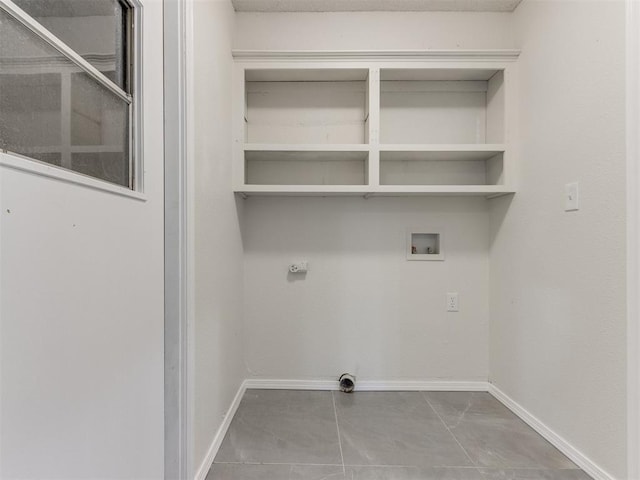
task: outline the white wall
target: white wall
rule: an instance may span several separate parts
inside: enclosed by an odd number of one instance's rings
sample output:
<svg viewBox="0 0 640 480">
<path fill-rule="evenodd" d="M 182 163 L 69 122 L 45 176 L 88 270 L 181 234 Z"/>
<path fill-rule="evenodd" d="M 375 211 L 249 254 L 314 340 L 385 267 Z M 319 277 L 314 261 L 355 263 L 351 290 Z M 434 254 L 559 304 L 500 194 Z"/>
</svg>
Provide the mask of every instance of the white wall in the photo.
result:
<svg viewBox="0 0 640 480">
<path fill-rule="evenodd" d="M 233 49 L 262 50 L 379 50 L 428 49 L 470 49 L 513 48 L 510 13 L 437 12 L 342 12 L 334 13 L 236 13 L 236 25 Z"/>
<path fill-rule="evenodd" d="M 354 370 L 361 379 L 392 380 L 487 380 L 488 374 L 488 207 L 485 199 L 427 198 L 253 198 L 246 199 L 243 238 L 245 253 L 245 357 L 251 376 L 261 378 L 310 379 L 334 379 L 345 370 Z M 349 50 L 398 49 L 513 48 L 508 14 L 432 13 L 304 13 L 236 14 L 235 49 Z M 405 259 L 406 227 L 442 226 L 448 231 L 445 262 L 410 262 Z M 306 258 L 311 268 L 305 280 L 298 280 L 286 275 L 289 262 Z M 460 292 L 461 313 L 448 315 L 445 310 L 445 292 Z"/>
<path fill-rule="evenodd" d="M 193 299 L 195 351 L 194 358 L 193 467 L 197 470 L 203 461 L 226 412 L 239 386 L 246 375 L 242 360 L 242 245 L 239 226 L 239 213 L 232 190 L 231 167 L 231 40 L 234 13 L 229 0 L 193 1 L 193 51 L 189 52 L 193 63 L 193 122 L 189 128 L 193 128 L 193 168 L 191 172 L 191 237 L 195 241 L 192 245 Z"/>
<path fill-rule="evenodd" d="M 488 375 L 488 219 L 485 201 L 476 199 L 346 198 L 252 198 L 246 199 L 244 240 L 245 254 L 245 327 L 247 364 L 253 377 L 296 379 L 334 379 L 344 371 L 354 372 L 362 379 L 390 380 L 409 379 L 486 380 Z M 444 261 L 406 261 L 406 227 L 443 226 L 446 232 Z M 445 294 L 448 290 L 460 292 L 461 312 L 445 313 Z M 287 273 L 288 264 L 301 259 L 309 261 L 309 271 L 304 277 Z"/>
<path fill-rule="evenodd" d="M 145 1 L 145 46 L 145 202 L 0 166 L 0 478 L 139 478 L 161 478 L 163 474 L 163 179 L 162 116 L 162 51 L 152 46 L 162 44 L 162 3 Z"/>
<path fill-rule="evenodd" d="M 519 60 L 520 80 L 519 98 L 520 158 L 518 194 L 492 202 L 491 285 L 491 381 L 608 472 L 619 478 L 625 478 L 625 370 L 626 346 L 625 333 L 625 105 L 624 90 L 625 21 L 623 1 L 547 1 L 525 0 L 514 13 L 514 30 L 522 53 Z M 580 212 L 563 211 L 564 183 L 580 181 Z"/>
</svg>

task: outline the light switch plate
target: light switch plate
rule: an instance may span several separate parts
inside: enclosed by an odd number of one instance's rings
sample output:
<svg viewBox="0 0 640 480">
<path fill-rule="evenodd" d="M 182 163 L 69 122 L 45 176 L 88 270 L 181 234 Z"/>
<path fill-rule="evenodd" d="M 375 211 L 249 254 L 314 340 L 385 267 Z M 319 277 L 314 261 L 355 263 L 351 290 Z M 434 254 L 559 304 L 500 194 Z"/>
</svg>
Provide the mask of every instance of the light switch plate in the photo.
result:
<svg viewBox="0 0 640 480">
<path fill-rule="evenodd" d="M 565 185 L 565 211 L 575 211 L 579 210 L 579 195 L 578 182 L 573 182 Z"/>
</svg>

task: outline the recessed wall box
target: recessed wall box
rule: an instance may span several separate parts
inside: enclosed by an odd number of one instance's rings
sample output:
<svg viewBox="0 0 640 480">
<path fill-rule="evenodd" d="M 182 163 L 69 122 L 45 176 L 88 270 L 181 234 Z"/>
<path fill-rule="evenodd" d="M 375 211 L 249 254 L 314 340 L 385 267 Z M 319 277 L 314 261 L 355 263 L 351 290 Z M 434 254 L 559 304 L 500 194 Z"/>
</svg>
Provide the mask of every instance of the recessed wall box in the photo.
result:
<svg viewBox="0 0 640 480">
<path fill-rule="evenodd" d="M 407 230 L 407 260 L 436 261 L 440 261 L 444 260 L 443 234 L 438 229 L 428 228 L 423 228 L 419 229 L 413 228 Z"/>
</svg>

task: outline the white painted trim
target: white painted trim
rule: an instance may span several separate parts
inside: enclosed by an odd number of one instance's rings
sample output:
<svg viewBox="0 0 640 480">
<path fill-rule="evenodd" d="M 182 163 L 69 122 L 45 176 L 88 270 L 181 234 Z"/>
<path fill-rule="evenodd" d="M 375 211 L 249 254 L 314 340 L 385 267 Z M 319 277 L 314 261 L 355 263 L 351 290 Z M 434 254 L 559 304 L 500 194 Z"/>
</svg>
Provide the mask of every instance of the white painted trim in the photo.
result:
<svg viewBox="0 0 640 480">
<path fill-rule="evenodd" d="M 185 68 L 186 2 L 175 2 L 171 0 L 164 0 L 164 107 L 165 148 L 164 153 L 165 207 L 165 465 L 164 478 L 174 480 L 189 480 L 190 457 L 188 449 L 190 432 L 189 415 L 190 410 L 187 383 L 189 378 L 188 363 L 187 285 L 186 190 L 186 174 L 187 166 L 185 81 L 187 72 Z"/>
<path fill-rule="evenodd" d="M 140 0 L 126 0 L 133 10 L 133 29 L 132 38 L 133 46 L 131 50 L 133 55 L 133 76 L 131 80 L 132 101 L 130 109 L 130 130 L 131 138 L 129 139 L 130 155 L 132 159 L 130 174 L 133 174 L 132 188 L 143 193 L 145 188 L 144 167 L 144 65 L 143 51 L 144 47 L 144 7 Z"/>
<path fill-rule="evenodd" d="M 253 378 L 245 380 L 246 389 L 270 389 L 277 390 L 281 389 L 292 390 L 320 390 L 324 391 L 331 390 L 338 390 L 338 385 L 337 380 L 305 380 L 283 379 L 264 379 Z"/>
<path fill-rule="evenodd" d="M 214 461 L 216 455 L 220 447 L 233 418 L 239 406 L 243 396 L 247 388 L 247 381 L 244 381 L 240 386 L 223 420 L 214 437 L 205 457 L 198 470 L 195 476 L 195 480 L 205 480 L 206 477 Z"/>
<path fill-rule="evenodd" d="M 615 477 L 611 475 L 599 466 L 565 439 L 528 411 L 496 386 L 490 383 L 488 392 L 492 395 L 532 428 L 564 454 L 579 467 L 596 480 L 615 480 Z"/>
<path fill-rule="evenodd" d="M 184 0 L 184 67 L 185 71 L 184 82 L 184 152 L 185 156 L 184 175 L 184 213 L 181 228 L 185 235 L 184 249 L 183 253 L 186 264 L 184 281 L 186 326 L 184 331 L 185 335 L 186 349 L 184 361 L 186 365 L 185 397 L 185 420 L 187 463 L 187 478 L 194 478 L 196 460 L 194 456 L 195 394 L 195 269 L 196 262 L 195 249 L 195 200 L 194 196 L 195 188 L 195 155 L 194 151 L 195 139 L 194 127 L 195 123 L 194 114 L 196 101 L 194 79 L 195 64 L 194 55 L 195 47 L 194 30 L 195 0 Z"/>
<path fill-rule="evenodd" d="M 356 391 L 479 391 L 486 392 L 489 384 L 485 381 L 450 381 L 446 380 L 406 381 L 374 381 L 365 381 L 357 382 Z"/>
<path fill-rule="evenodd" d="M 31 159 L 7 153 L 0 152 L 0 168 L 8 168 L 29 174 L 41 176 L 68 183 L 112 194 L 129 198 L 140 201 L 146 201 L 147 197 L 144 193 L 135 191 L 124 187 L 68 170 Z"/>
<path fill-rule="evenodd" d="M 490 385 L 485 381 L 460 381 L 438 380 L 356 380 L 356 386 L 355 391 L 484 391 L 488 391 Z M 268 379 L 252 378 L 245 381 L 245 389 L 280 389 L 303 390 L 339 390 L 338 379 L 308 380 L 282 379 Z"/>
<path fill-rule="evenodd" d="M 640 90 L 640 3 L 636 0 L 626 0 L 626 61 L 627 65 L 626 90 L 626 111 L 627 205 L 627 368 L 627 478 L 640 478 L 640 266 Z"/>
<path fill-rule="evenodd" d="M 273 195 L 277 196 L 296 195 L 327 196 L 344 195 L 381 196 L 430 195 L 466 195 L 485 196 L 489 198 L 501 195 L 516 193 L 514 189 L 508 186 L 500 185 L 385 185 L 378 186 L 359 185 L 249 185 L 236 185 L 233 191 L 247 196 L 252 195 Z"/>
<path fill-rule="evenodd" d="M 367 152 L 370 150 L 370 146 L 366 144 L 267 144 L 245 143 L 243 147 L 245 152 L 271 152 L 275 151 L 280 152 L 284 151 L 289 152 Z"/>
<path fill-rule="evenodd" d="M 480 0 L 476 1 L 462 0 L 362 0 L 355 1 L 329 0 L 304 0 L 292 1 L 270 0 L 231 0 L 236 12 L 241 13 L 249 12 L 254 13 L 326 13 L 347 12 L 351 13 L 360 12 L 423 12 L 467 12 L 484 13 L 489 12 L 512 13 L 522 0 Z"/>
<path fill-rule="evenodd" d="M 265 61 L 274 60 L 278 61 L 289 60 L 356 60 L 360 59 L 377 60 L 415 60 L 426 61 L 433 60 L 440 61 L 444 60 L 467 61 L 473 61 L 482 63 L 498 61 L 516 61 L 520 53 L 518 49 L 506 49 L 504 50 L 404 50 L 396 51 L 392 50 L 370 51 L 366 50 L 360 51 L 317 51 L 261 50 L 232 50 L 233 58 L 245 61 Z"/>
</svg>

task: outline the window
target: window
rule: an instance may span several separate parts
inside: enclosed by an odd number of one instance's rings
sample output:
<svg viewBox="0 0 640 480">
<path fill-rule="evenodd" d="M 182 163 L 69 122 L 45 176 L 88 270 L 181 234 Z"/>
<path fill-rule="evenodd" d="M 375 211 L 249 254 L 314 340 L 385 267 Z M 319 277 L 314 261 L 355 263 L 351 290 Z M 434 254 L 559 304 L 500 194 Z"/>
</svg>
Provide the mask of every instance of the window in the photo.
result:
<svg viewBox="0 0 640 480">
<path fill-rule="evenodd" d="M 134 166 L 139 160 L 139 149 L 133 148 L 138 136 L 136 80 L 140 74 L 134 70 L 134 6 L 124 0 L 0 0 L 0 150 L 30 158 L 132 189 L 136 187 Z"/>
</svg>

